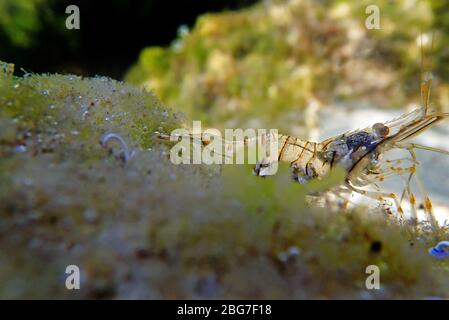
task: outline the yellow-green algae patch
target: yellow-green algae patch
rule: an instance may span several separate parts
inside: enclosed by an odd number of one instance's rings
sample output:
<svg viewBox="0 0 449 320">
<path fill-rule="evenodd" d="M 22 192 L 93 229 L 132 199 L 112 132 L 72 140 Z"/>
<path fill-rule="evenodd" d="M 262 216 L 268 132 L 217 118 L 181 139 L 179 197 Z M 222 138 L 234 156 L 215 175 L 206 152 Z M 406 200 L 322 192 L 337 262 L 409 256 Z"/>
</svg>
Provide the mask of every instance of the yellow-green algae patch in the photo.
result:
<svg viewBox="0 0 449 320">
<path fill-rule="evenodd" d="M 248 166 L 226 166 L 222 169 L 205 166 L 174 166 L 168 159 L 169 148 L 152 138 L 155 131 L 168 132 L 181 125 L 180 117 L 164 107 L 153 94 L 104 77 L 86 79 L 69 75 L 27 75 L 21 78 L 3 72 L 0 81 L 0 298 L 401 298 L 448 297 L 449 282 L 446 262 L 437 262 L 426 251 L 436 241 L 425 234 L 410 234 L 381 211 L 314 209 L 305 205 L 304 196 L 308 191 L 318 191 L 338 183 L 342 177 L 338 174 L 310 187 L 291 183 L 283 169 L 277 178 L 262 179 L 252 176 Z M 112 153 L 98 144 L 101 136 L 109 131 L 120 134 L 131 148 L 139 151 L 126 165 L 115 156 L 118 147 L 111 143 Z M 70 291 L 65 288 L 66 265 L 77 265 L 81 270 L 81 289 Z M 365 289 L 366 267 L 373 264 L 381 269 L 381 290 Z"/>
</svg>

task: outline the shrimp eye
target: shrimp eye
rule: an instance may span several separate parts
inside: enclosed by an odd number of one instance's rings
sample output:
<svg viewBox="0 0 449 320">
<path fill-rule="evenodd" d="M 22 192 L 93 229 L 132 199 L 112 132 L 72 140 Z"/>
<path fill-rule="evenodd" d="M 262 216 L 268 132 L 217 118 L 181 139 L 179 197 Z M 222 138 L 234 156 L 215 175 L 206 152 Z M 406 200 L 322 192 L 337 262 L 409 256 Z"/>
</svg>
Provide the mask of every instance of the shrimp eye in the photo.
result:
<svg viewBox="0 0 449 320">
<path fill-rule="evenodd" d="M 377 123 L 372 126 L 372 127 L 374 134 L 378 137 L 385 137 L 387 136 L 389 132 L 389 128 L 383 124 L 381 123 Z"/>
</svg>

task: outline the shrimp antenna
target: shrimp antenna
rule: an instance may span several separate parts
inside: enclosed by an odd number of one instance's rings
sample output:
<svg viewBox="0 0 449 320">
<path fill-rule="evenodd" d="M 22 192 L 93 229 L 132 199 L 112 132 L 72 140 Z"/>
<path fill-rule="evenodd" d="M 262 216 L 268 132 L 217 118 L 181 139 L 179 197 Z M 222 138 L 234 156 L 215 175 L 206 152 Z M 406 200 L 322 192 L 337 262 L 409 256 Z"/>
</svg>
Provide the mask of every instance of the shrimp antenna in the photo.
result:
<svg viewBox="0 0 449 320">
<path fill-rule="evenodd" d="M 432 75 L 430 70 L 424 70 L 428 67 L 432 70 L 432 57 L 431 59 L 430 66 L 426 66 L 425 51 L 423 41 L 424 35 L 421 31 L 420 36 L 421 58 L 420 75 L 421 73 L 420 80 L 420 89 L 421 103 L 424 107 L 425 115 L 427 115 L 429 111 L 430 102 L 430 98 L 432 79 Z M 432 55 L 434 44 L 435 32 L 432 32 L 431 45 L 431 55 Z"/>
</svg>

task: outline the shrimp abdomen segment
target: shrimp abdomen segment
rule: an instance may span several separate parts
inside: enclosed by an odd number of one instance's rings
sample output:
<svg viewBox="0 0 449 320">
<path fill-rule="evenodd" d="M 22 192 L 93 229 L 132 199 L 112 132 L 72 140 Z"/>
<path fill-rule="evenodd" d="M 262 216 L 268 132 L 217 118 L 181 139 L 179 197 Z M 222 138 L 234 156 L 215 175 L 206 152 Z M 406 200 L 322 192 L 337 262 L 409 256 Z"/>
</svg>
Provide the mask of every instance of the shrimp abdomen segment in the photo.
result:
<svg viewBox="0 0 449 320">
<path fill-rule="evenodd" d="M 278 161 L 294 163 L 301 161 L 301 159 L 307 158 L 308 159 L 313 156 L 314 152 L 314 147 L 315 143 L 304 140 L 291 136 L 284 135 L 280 135 L 278 141 L 279 152 L 278 153 Z"/>
<path fill-rule="evenodd" d="M 323 148 L 323 144 L 300 139 L 295 137 L 283 135 L 279 137 L 279 148 L 278 161 L 288 162 L 295 171 L 299 171 L 308 177 L 321 177 L 328 173 L 330 165 L 317 155 Z"/>
</svg>

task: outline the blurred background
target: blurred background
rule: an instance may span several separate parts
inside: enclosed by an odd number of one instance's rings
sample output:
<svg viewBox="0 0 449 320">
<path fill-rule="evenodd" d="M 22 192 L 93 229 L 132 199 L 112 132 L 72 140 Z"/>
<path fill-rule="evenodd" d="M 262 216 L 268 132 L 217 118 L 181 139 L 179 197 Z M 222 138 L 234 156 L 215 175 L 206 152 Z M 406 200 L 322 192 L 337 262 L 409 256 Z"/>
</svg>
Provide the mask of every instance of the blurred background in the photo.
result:
<svg viewBox="0 0 449 320">
<path fill-rule="evenodd" d="M 121 79 L 122 75 L 136 59 L 141 49 L 147 46 L 167 46 L 177 37 L 177 32 L 180 25 L 193 26 L 198 15 L 208 12 L 236 9 L 253 4 L 255 0 L 178 0 L 172 1 L 150 0 L 137 0 L 133 1 L 115 0 L 108 1 L 70 0 L 0 0 L 0 53 L 3 60 L 13 61 L 25 69 L 37 72 L 68 72 L 85 75 L 101 74 Z M 69 5 L 76 5 L 80 8 L 82 25 L 80 30 L 74 31 L 65 29 L 65 21 L 68 15 L 64 12 Z"/>
</svg>

